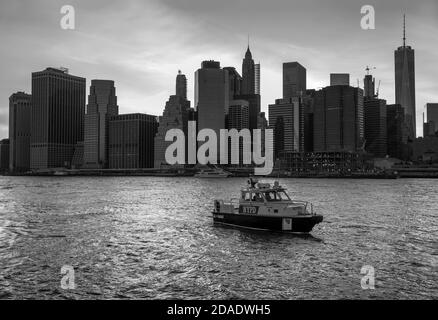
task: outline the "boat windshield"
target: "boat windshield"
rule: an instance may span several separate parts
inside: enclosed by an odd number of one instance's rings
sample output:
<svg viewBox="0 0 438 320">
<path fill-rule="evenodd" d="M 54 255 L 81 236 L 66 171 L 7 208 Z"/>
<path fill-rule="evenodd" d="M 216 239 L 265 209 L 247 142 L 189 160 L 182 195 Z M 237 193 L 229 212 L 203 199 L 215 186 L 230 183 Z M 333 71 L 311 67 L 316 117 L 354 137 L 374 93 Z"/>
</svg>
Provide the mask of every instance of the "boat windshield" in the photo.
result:
<svg viewBox="0 0 438 320">
<path fill-rule="evenodd" d="M 275 201 L 290 201 L 290 199 L 288 195 L 283 191 L 270 191 L 264 193 L 265 197 L 266 200 L 270 202 Z"/>
</svg>

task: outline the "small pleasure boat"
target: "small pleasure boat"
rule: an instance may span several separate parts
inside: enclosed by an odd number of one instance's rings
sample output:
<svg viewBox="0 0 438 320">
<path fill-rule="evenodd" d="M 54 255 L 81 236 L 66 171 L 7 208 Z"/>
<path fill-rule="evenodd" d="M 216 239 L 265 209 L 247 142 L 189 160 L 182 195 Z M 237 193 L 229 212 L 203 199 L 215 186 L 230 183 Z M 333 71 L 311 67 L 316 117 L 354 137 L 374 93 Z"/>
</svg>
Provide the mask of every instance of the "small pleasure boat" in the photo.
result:
<svg viewBox="0 0 438 320">
<path fill-rule="evenodd" d="M 228 172 L 222 169 L 218 168 L 209 168 L 207 169 L 203 169 L 198 172 L 194 175 L 194 177 L 203 178 L 226 178 L 232 175 Z"/>
<path fill-rule="evenodd" d="M 314 213 L 312 204 L 302 201 L 292 200 L 286 192 L 286 189 L 279 185 L 277 180 L 272 187 L 269 183 L 260 183 L 256 180 L 250 179 L 247 186 L 241 190 L 241 195 L 239 199 L 232 199 L 229 203 L 222 200 L 214 200 L 213 219 L 215 223 L 251 229 L 276 231 L 298 233 L 309 233 L 315 225 L 323 221 L 323 216 Z"/>
</svg>

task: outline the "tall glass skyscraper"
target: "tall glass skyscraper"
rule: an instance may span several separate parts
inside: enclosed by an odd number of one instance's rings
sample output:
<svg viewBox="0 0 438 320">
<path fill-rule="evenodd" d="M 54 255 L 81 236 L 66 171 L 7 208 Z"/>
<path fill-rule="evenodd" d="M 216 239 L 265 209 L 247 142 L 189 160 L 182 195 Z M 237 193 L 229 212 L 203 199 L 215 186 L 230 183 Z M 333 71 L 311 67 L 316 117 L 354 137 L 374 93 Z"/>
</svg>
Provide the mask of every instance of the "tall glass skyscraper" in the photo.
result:
<svg viewBox="0 0 438 320">
<path fill-rule="evenodd" d="M 415 80 L 415 55 L 414 51 L 410 46 L 406 46 L 406 40 L 405 25 L 404 23 L 403 42 L 403 46 L 399 47 L 395 52 L 395 98 L 396 104 L 400 104 L 404 108 L 406 125 L 408 132 L 408 139 L 412 141 L 416 136 L 416 113 Z"/>
<path fill-rule="evenodd" d="M 117 103 L 116 90 L 114 85 L 114 81 L 108 80 L 92 80 L 88 99 L 87 114 L 85 115 L 84 126 L 84 168 L 106 168 L 108 160 L 108 118 L 111 116 L 118 115 L 118 107 Z"/>
<path fill-rule="evenodd" d="M 32 73 L 32 105 L 31 128 L 31 142 L 30 163 L 31 169 L 44 169 L 70 166 L 77 142 L 83 141 L 84 118 L 85 108 L 85 93 L 86 79 L 69 74 L 67 69 L 48 68 L 42 71 Z"/>
</svg>

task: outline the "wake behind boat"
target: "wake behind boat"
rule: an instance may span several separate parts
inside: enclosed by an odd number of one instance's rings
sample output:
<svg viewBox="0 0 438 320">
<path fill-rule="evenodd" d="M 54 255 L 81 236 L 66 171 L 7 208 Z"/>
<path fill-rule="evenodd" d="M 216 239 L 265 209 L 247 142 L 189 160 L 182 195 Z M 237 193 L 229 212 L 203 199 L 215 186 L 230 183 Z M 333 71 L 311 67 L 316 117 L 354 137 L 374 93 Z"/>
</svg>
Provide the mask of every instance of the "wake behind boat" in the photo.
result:
<svg viewBox="0 0 438 320">
<path fill-rule="evenodd" d="M 239 199 L 231 199 L 230 203 L 222 200 L 214 200 L 213 219 L 215 223 L 245 228 L 263 230 L 268 230 L 286 232 L 309 233 L 315 225 L 323 221 L 323 216 L 314 213 L 312 204 L 302 201 L 292 200 L 288 195 L 285 188 L 281 187 L 277 181 L 272 186 L 267 183 L 259 183 L 251 178 L 247 187 L 241 190 L 241 195 Z"/>
</svg>

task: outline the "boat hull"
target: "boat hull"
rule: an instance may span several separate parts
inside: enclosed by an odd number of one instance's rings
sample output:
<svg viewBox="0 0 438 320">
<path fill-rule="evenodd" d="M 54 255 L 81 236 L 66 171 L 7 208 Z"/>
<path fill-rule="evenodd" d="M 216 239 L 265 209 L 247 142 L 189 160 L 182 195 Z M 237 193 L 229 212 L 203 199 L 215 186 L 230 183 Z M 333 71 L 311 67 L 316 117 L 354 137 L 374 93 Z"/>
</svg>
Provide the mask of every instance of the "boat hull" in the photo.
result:
<svg viewBox="0 0 438 320">
<path fill-rule="evenodd" d="M 323 221 L 323 215 L 311 215 L 292 217 L 285 217 L 259 216 L 241 214 L 227 213 L 221 213 L 213 212 L 213 221 L 216 223 L 238 227 L 251 229 L 275 231 L 294 233 L 309 233 L 315 225 Z"/>
</svg>

